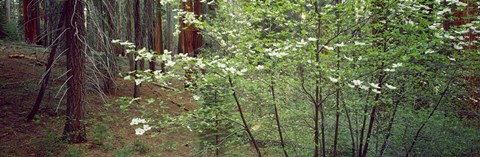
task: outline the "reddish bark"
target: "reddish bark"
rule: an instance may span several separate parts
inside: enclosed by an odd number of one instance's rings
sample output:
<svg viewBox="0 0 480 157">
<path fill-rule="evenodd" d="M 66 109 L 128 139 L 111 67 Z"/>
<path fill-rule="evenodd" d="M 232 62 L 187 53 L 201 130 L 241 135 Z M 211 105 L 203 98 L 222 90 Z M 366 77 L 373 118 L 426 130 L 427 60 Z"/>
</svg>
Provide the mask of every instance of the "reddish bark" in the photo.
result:
<svg viewBox="0 0 480 157">
<path fill-rule="evenodd" d="M 162 54 L 163 54 L 163 38 L 162 27 L 163 23 L 162 22 L 162 18 L 161 5 L 160 0 L 156 0 L 156 12 L 154 34 L 154 48 L 157 53 Z M 162 61 L 161 66 L 162 73 L 163 72 L 165 72 L 165 65 Z M 155 70 L 155 64 L 151 65 L 151 70 Z"/>
<path fill-rule="evenodd" d="M 65 23 L 66 34 L 65 44 L 68 49 L 66 54 L 67 58 L 67 78 L 68 76 L 67 84 L 68 88 L 67 95 L 67 101 L 66 120 L 63 135 L 66 140 L 70 143 L 80 143 L 86 141 L 85 125 L 83 121 L 85 115 L 83 103 L 84 95 L 84 80 L 85 44 L 84 37 L 85 31 L 83 7 L 83 0 L 66 0 L 64 8 L 67 16 Z"/>
<path fill-rule="evenodd" d="M 461 10 L 454 8 L 452 9 L 454 13 L 454 21 L 446 21 L 443 26 L 445 30 L 449 30 L 453 26 L 459 26 L 471 23 L 474 19 L 476 17 L 479 15 L 479 11 L 478 6 L 475 2 L 466 0 L 460 0 L 463 2 L 468 4 L 465 10 Z M 462 69 L 470 71 L 474 74 L 471 76 L 463 76 L 468 83 L 465 88 L 469 92 L 469 96 L 467 96 L 469 100 L 469 109 L 476 111 L 478 111 L 480 105 L 478 88 L 479 86 L 479 81 L 478 76 L 475 75 L 479 73 L 477 66 L 465 68 Z M 478 34 L 470 30 L 464 36 L 464 42 L 471 43 L 478 40 Z M 465 51 L 477 50 L 479 45 L 474 44 L 470 46 L 463 46 L 463 50 L 462 50 L 457 53 L 461 53 Z M 474 64 L 478 64 L 478 60 L 468 60 Z"/>
<path fill-rule="evenodd" d="M 29 43 L 35 43 L 39 32 L 40 27 L 39 24 L 39 15 L 38 17 L 39 10 L 38 1 L 36 0 L 23 0 L 23 11 L 24 23 L 24 27 L 26 42 Z"/>
<path fill-rule="evenodd" d="M 202 31 L 200 29 L 192 25 L 190 25 L 184 24 L 182 18 L 180 22 L 182 31 L 181 31 L 179 39 L 179 53 L 186 53 L 190 56 L 197 56 L 202 45 L 202 37 L 199 33 Z M 198 20 L 201 14 L 201 4 L 200 0 L 194 0 L 194 4 L 191 0 L 186 2 L 182 2 L 181 9 L 188 12 L 193 12 Z"/>
</svg>

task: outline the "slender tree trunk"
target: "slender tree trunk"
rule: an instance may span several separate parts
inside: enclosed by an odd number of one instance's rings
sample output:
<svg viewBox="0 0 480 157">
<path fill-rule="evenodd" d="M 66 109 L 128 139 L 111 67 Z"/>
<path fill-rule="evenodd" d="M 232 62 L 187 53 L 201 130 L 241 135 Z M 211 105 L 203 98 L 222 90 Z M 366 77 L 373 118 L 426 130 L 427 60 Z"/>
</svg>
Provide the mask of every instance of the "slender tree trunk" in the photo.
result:
<svg viewBox="0 0 480 157">
<path fill-rule="evenodd" d="M 184 46 L 185 46 L 184 39 L 185 32 L 184 29 L 185 25 L 183 21 L 183 17 L 180 16 L 179 19 L 179 26 L 180 32 L 178 36 L 178 40 L 177 51 L 178 54 L 183 53 L 185 53 Z M 180 2 L 179 6 L 180 10 L 184 10 L 185 6 L 185 3 L 180 0 L 179 0 Z"/>
<path fill-rule="evenodd" d="M 367 116 L 368 110 L 367 106 L 364 106 L 363 115 L 362 113 L 363 117 L 362 124 L 360 132 L 360 138 L 358 144 L 359 142 L 358 155 L 360 157 L 362 157 L 363 144 L 365 129 L 367 120 Z M 366 102 L 367 105 L 369 99 L 368 99 L 370 95 L 370 91 L 369 91 L 366 97 L 367 97 Z"/>
<path fill-rule="evenodd" d="M 369 124 L 365 140 L 365 145 L 363 149 L 362 156 L 363 157 L 365 157 L 368 151 L 369 142 L 370 140 L 371 134 L 375 120 L 376 111 L 378 106 L 376 105 L 374 105 L 370 114 Z M 379 79 L 379 86 L 381 89 L 383 85 L 383 81 L 384 75 L 382 74 L 380 74 Z M 375 102 L 379 102 L 380 95 L 378 92 L 375 97 L 374 103 Z M 384 63 L 382 61 L 380 68 L 381 69 L 385 68 L 384 67 Z M 384 47 L 384 52 L 386 52 L 386 47 Z M 359 151 L 361 151 L 360 149 Z"/>
<path fill-rule="evenodd" d="M 319 129 L 319 120 L 320 122 L 319 113 L 322 115 L 321 129 L 322 127 L 322 156 L 326 157 L 325 156 L 324 138 L 323 109 L 323 104 L 320 102 L 322 98 L 321 94 L 320 83 L 321 75 L 320 77 L 320 74 L 316 76 L 315 83 L 315 98 L 313 103 L 314 105 L 314 143 L 315 145 L 314 156 L 317 157 L 319 156 L 319 148 L 320 150 L 319 138 L 320 134 Z M 320 41 L 318 40 L 316 42 L 315 58 L 316 64 L 320 63 Z M 319 18 L 317 22 L 316 35 L 317 39 L 321 39 L 320 38 L 320 32 L 321 22 Z M 315 4 L 315 12 L 318 16 L 319 15 L 319 11 L 318 4 Z M 316 69 L 317 70 L 319 74 L 320 72 L 320 68 L 317 64 Z"/>
<path fill-rule="evenodd" d="M 116 23 L 113 19 L 117 17 L 116 15 L 116 11 L 117 12 L 115 8 L 116 4 L 115 0 L 109 0 L 101 4 L 105 8 L 101 10 L 105 12 L 105 14 L 104 14 L 107 24 L 108 30 L 108 39 L 105 44 L 110 46 L 110 51 L 106 51 L 106 59 L 107 64 L 105 68 L 104 79 L 104 91 L 107 93 L 114 93 L 116 92 L 116 88 L 114 80 L 116 76 L 117 72 L 117 67 L 115 60 L 116 55 L 121 55 L 121 50 L 119 46 L 110 42 L 111 40 L 119 38 L 117 37 Z"/>
<path fill-rule="evenodd" d="M 252 143 L 253 143 L 256 150 L 258 156 L 261 157 L 262 155 L 260 151 L 259 147 L 255 139 L 254 138 L 253 134 L 251 132 L 249 127 L 243 114 L 243 110 L 242 109 L 237 95 L 235 91 L 233 82 L 231 77 L 229 75 L 228 80 L 233 93 L 232 94 L 236 103 L 238 111 L 239 111 L 242 122 L 246 131 L 250 138 Z"/>
<path fill-rule="evenodd" d="M 399 100 L 397 101 L 396 101 L 394 108 L 392 112 L 393 112 L 387 127 L 387 131 L 386 129 L 387 134 L 386 134 L 382 145 L 380 150 L 380 154 L 379 157 L 381 157 L 383 156 L 385 151 L 388 144 L 389 137 L 391 136 L 391 133 L 393 125 L 395 119 L 398 106 L 398 103 L 401 101 Z"/>
<path fill-rule="evenodd" d="M 333 155 L 331 156 L 336 157 L 337 153 L 337 149 L 338 137 L 339 130 L 340 110 L 339 106 L 340 104 L 340 84 L 338 81 L 336 84 L 336 94 L 335 117 L 335 131 L 334 135 L 333 154 Z M 340 29 L 339 10 L 336 10 L 335 13 L 337 21 L 337 27 L 336 34 L 339 35 L 340 33 Z M 337 52 L 337 70 L 339 73 L 340 69 L 340 47 L 338 47 L 336 48 Z M 335 0 L 335 4 L 337 4 L 340 2 L 339 0 Z M 337 37 L 337 43 L 341 42 L 340 41 Z"/>
<path fill-rule="evenodd" d="M 56 36 L 60 39 L 55 40 L 52 44 L 54 45 L 51 48 L 51 52 L 50 52 L 46 67 L 45 74 L 41 81 L 41 86 L 38 93 L 35 103 L 31 111 L 27 117 L 27 121 L 31 121 L 39 110 L 46 88 L 47 87 L 51 71 L 53 67 L 53 63 L 55 58 L 58 45 L 60 45 L 56 42 L 61 39 L 60 34 L 61 36 L 61 31 L 57 31 Z M 63 12 L 59 21 L 57 28 L 59 30 L 61 30 L 65 23 L 65 18 L 66 12 Z"/>
<path fill-rule="evenodd" d="M 136 48 L 137 50 L 143 47 L 142 31 L 141 27 L 140 10 L 139 12 L 140 6 L 140 0 L 134 0 L 134 19 L 135 37 L 135 42 Z M 134 92 L 133 97 L 137 98 L 138 96 L 139 98 L 140 92 L 139 85 L 137 85 L 134 81 Z M 135 71 L 140 69 L 139 65 L 140 66 L 136 60 L 135 63 Z M 134 59 L 136 56 L 137 55 L 134 55 Z M 135 79 L 137 78 L 135 77 L 134 77 Z"/>
<path fill-rule="evenodd" d="M 380 0 L 372 2 L 375 7 L 374 7 L 372 11 L 375 15 L 379 15 L 379 18 L 374 20 L 372 23 L 379 23 L 379 21 L 386 21 L 386 23 L 384 23 L 382 28 L 378 29 L 374 29 L 372 30 L 372 34 L 377 37 L 382 39 L 382 41 L 378 41 L 374 43 L 375 48 L 376 47 L 382 47 L 382 52 L 385 53 L 388 51 L 387 40 L 383 33 L 387 29 L 387 25 L 388 21 L 386 18 L 386 13 L 383 11 L 387 8 L 385 8 L 385 2 L 383 1 L 378 1 Z M 370 115 L 369 124 L 365 140 L 365 143 L 363 148 L 363 152 L 361 148 L 358 150 L 362 152 L 361 155 L 363 157 L 365 157 L 368 151 L 368 148 L 372 131 L 375 121 L 376 112 L 378 107 L 378 105 L 374 104 L 371 111 Z M 381 72 L 378 76 L 378 80 L 380 89 L 382 88 L 383 84 L 383 80 L 385 76 L 386 75 Z M 374 102 L 377 103 L 379 102 L 380 95 L 378 92 L 375 97 Z M 384 62 L 382 62 L 379 68 L 380 69 L 384 69 Z"/>
<path fill-rule="evenodd" d="M 12 0 L 5 0 L 5 13 L 6 21 L 10 21 L 11 17 L 11 5 L 10 1 Z"/>
<path fill-rule="evenodd" d="M 355 141 L 353 128 L 349 112 L 347 107 L 346 106 L 343 95 L 342 93 L 341 97 L 342 95 L 341 99 L 342 97 L 342 103 L 345 113 L 348 124 L 349 129 L 350 133 L 352 149 L 352 153 L 351 155 L 352 157 L 356 156 L 356 146 Z"/>
<path fill-rule="evenodd" d="M 34 17 L 35 27 L 35 43 L 38 45 L 42 45 L 42 40 L 39 39 L 40 34 L 41 30 L 40 23 L 41 18 L 41 14 L 39 13 L 41 13 L 39 5 L 40 4 L 40 0 L 35 0 L 35 4 L 34 7 L 35 7 L 34 11 L 35 11 L 34 15 L 33 19 Z"/>
<path fill-rule="evenodd" d="M 437 109 L 441 103 L 448 91 L 450 86 L 455 78 L 457 69 L 455 69 L 449 81 L 448 81 L 444 90 L 441 94 L 440 97 L 437 102 L 433 109 L 430 113 L 427 118 L 416 132 L 416 133 L 410 146 L 405 155 L 405 157 L 408 157 L 412 151 L 419 137 L 421 132 L 426 125 Z"/>
<path fill-rule="evenodd" d="M 171 4 L 169 3 L 166 4 L 167 20 L 167 48 L 169 51 L 173 51 L 173 38 L 172 21 L 172 15 Z"/>
<path fill-rule="evenodd" d="M 84 76 L 85 46 L 84 36 L 85 28 L 84 23 L 83 0 L 67 0 L 65 3 L 64 9 L 66 9 L 66 36 L 67 58 L 67 84 L 68 88 L 67 95 L 67 103 L 66 120 L 63 135 L 66 140 L 71 143 L 78 143 L 86 141 L 86 134 L 84 121 L 82 122 L 85 116 L 83 103 L 84 97 Z"/>
<path fill-rule="evenodd" d="M 275 82 L 273 80 L 273 75 L 271 79 L 272 79 L 270 87 L 271 92 L 272 96 L 273 104 L 274 108 L 275 118 L 279 135 L 281 144 L 285 157 L 288 157 L 288 154 L 285 147 L 285 143 L 282 132 L 281 127 L 278 111 L 276 100 L 275 91 Z"/>
<path fill-rule="evenodd" d="M 133 30 L 132 26 L 132 22 L 133 16 L 132 18 L 132 13 L 131 9 L 127 9 L 129 8 L 133 5 L 132 2 L 132 0 L 126 0 L 126 36 L 126 40 L 132 42 L 134 41 L 134 37 L 132 30 Z M 135 70 L 135 66 L 134 55 L 131 53 L 127 54 L 127 55 L 129 59 L 129 63 L 130 71 L 134 71 Z"/>
</svg>

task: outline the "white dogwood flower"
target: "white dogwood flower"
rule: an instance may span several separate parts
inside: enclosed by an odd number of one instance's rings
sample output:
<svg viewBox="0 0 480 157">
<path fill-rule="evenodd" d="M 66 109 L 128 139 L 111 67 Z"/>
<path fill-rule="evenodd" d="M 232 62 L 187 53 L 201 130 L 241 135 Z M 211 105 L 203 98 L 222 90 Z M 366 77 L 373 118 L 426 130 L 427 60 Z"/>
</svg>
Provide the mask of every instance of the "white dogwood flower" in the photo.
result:
<svg viewBox="0 0 480 157">
<path fill-rule="evenodd" d="M 392 65 L 392 68 L 397 68 L 403 66 L 403 64 L 401 63 L 396 63 Z"/>
<path fill-rule="evenodd" d="M 374 83 L 370 83 L 370 87 L 371 86 L 374 88 L 379 89 L 380 88 L 379 85 Z"/>
<path fill-rule="evenodd" d="M 264 66 L 263 65 L 259 65 L 255 68 L 258 70 L 260 70 L 264 69 Z"/>
<path fill-rule="evenodd" d="M 385 84 L 386 87 L 392 90 L 398 89 L 397 88 L 391 85 L 387 84 Z"/>
<path fill-rule="evenodd" d="M 138 135 L 143 135 L 145 132 L 145 130 L 141 128 L 137 128 L 136 130 L 135 128 L 135 134 Z"/>
<path fill-rule="evenodd" d="M 329 76 L 330 77 L 328 77 L 331 82 L 335 83 L 339 81 L 339 79 L 337 78 L 333 78 Z"/>
<path fill-rule="evenodd" d="M 364 82 L 359 80 L 358 80 L 354 80 L 352 81 L 355 86 L 359 86 Z"/>
<path fill-rule="evenodd" d="M 145 123 L 147 123 L 145 119 L 137 118 L 133 118 L 130 124 L 131 125 L 135 125 Z"/>
</svg>

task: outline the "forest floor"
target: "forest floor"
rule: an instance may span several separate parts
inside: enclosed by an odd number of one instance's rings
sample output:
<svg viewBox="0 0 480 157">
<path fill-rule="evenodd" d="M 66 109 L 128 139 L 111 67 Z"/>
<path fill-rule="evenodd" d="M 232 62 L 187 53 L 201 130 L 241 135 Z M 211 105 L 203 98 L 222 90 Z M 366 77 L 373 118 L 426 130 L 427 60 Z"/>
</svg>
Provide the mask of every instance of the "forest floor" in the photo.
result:
<svg viewBox="0 0 480 157">
<path fill-rule="evenodd" d="M 35 120 L 31 122 L 27 122 L 25 117 L 30 111 L 38 94 L 39 82 L 45 70 L 45 65 L 49 53 L 43 47 L 28 45 L 24 43 L 8 43 L 0 40 L 0 148 L 0 157 L 5 156 L 148 156 L 190 156 L 193 135 L 186 129 L 156 128 L 142 136 L 135 135 L 135 127 L 129 125 L 132 118 L 141 116 L 143 110 L 151 110 L 160 108 L 158 115 L 167 114 L 176 116 L 193 109 L 195 105 L 188 93 L 177 93 L 154 85 L 146 84 L 141 87 L 141 97 L 159 98 L 163 101 L 147 107 L 130 107 L 128 111 L 121 110 L 114 100 L 119 97 L 125 97 L 132 96 L 133 81 L 125 81 L 119 78 L 114 81 L 117 86 L 117 92 L 107 95 L 105 100 L 96 92 L 89 89 L 86 93 L 86 116 L 87 142 L 80 144 L 66 144 L 59 140 L 63 131 L 65 106 L 65 98 L 61 100 L 65 87 L 61 88 L 65 81 L 65 60 L 61 57 L 54 67 L 40 110 Z"/>
</svg>

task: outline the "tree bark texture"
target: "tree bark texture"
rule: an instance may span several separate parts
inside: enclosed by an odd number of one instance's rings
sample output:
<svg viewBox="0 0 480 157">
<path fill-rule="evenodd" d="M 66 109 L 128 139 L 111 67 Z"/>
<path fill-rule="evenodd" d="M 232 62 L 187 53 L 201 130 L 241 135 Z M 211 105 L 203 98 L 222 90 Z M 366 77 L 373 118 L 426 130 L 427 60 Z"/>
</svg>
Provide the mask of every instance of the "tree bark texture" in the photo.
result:
<svg viewBox="0 0 480 157">
<path fill-rule="evenodd" d="M 184 23 L 182 18 L 180 21 L 181 31 L 179 39 L 179 53 L 186 53 L 190 56 L 194 57 L 197 56 L 202 45 L 202 36 L 198 33 L 200 33 L 200 29 L 192 25 Z M 200 0 L 190 0 L 186 2 L 182 2 L 182 4 L 181 9 L 182 9 L 187 12 L 192 12 L 194 13 L 196 18 L 198 19 L 201 14 L 201 4 Z"/>
<path fill-rule="evenodd" d="M 40 25 L 39 27 L 39 22 L 38 9 L 39 9 L 37 0 L 23 0 L 23 10 L 24 28 L 25 38 L 27 43 L 36 43 L 37 38 L 39 31 Z"/>
<path fill-rule="evenodd" d="M 163 31 L 162 24 L 162 16 L 161 5 L 160 0 L 156 0 L 156 8 L 155 27 L 154 44 L 154 48 L 157 53 L 162 54 L 163 54 L 163 36 L 162 29 Z M 162 61 L 161 66 L 161 71 L 164 72 L 165 72 L 165 65 Z M 155 65 L 154 63 L 152 64 L 151 62 L 151 70 L 154 70 L 155 69 Z M 152 68 L 153 65 L 153 69 Z"/>
<path fill-rule="evenodd" d="M 27 121 L 31 121 L 39 110 L 46 88 L 47 87 L 51 71 L 53 67 L 53 63 L 56 55 L 57 49 L 59 45 L 57 40 L 53 42 L 53 46 L 51 47 L 51 51 L 48 59 L 44 77 L 42 78 L 41 82 L 41 86 L 34 105 L 31 111 L 27 117 Z M 64 9 L 61 17 L 58 24 L 57 29 L 59 30 L 63 30 L 62 27 L 64 27 L 65 23 L 65 14 L 66 16 L 65 9 Z M 60 37 L 61 33 L 62 32 L 58 31 L 55 33 L 57 37 Z"/>
<path fill-rule="evenodd" d="M 141 24 L 140 13 L 139 8 L 140 10 L 140 0 L 134 0 L 134 20 L 135 38 L 135 42 L 136 48 L 137 50 L 144 46 L 143 42 Z M 140 92 L 139 85 L 137 85 L 134 81 L 134 90 L 133 97 L 137 98 L 138 96 L 139 98 Z M 135 70 L 139 70 L 139 65 L 137 61 L 135 61 Z M 136 58 L 136 55 L 134 55 L 133 58 Z"/>
<path fill-rule="evenodd" d="M 84 107 L 84 80 L 85 45 L 84 36 L 85 32 L 84 17 L 84 9 L 82 0 L 67 0 L 64 7 L 66 14 L 65 24 L 66 28 L 66 36 L 65 43 L 68 50 L 66 54 L 67 56 L 67 84 L 68 88 L 67 95 L 67 103 L 66 120 L 63 134 L 65 139 L 70 143 L 80 143 L 86 141 L 85 124 L 81 121 L 85 118 Z"/>
</svg>

